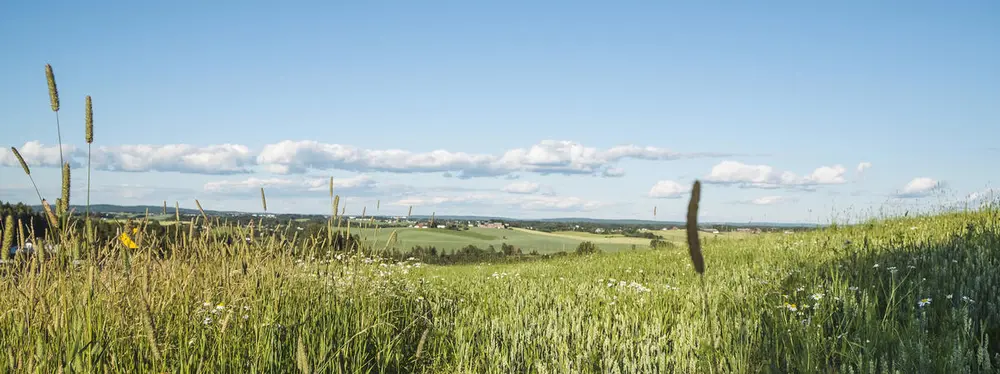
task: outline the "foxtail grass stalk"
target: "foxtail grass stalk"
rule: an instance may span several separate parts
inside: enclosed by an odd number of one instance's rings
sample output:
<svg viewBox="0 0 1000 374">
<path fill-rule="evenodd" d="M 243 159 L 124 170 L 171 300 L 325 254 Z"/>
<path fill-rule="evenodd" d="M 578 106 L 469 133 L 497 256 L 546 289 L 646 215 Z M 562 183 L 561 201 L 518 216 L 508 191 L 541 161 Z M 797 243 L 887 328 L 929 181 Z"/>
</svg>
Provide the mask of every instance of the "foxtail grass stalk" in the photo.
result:
<svg viewBox="0 0 1000 374">
<path fill-rule="evenodd" d="M 88 226 L 90 221 L 90 204 L 91 182 L 91 148 L 93 141 L 93 120 L 92 101 L 91 96 L 87 95 L 85 99 L 85 140 L 88 145 L 87 170 L 87 195 L 86 200 L 87 207 L 86 211 Z"/>
<path fill-rule="evenodd" d="M 70 201 L 71 179 L 71 170 L 69 162 L 63 164 L 62 173 L 62 190 L 59 210 L 62 216 L 61 219 L 66 219 L 65 215 L 69 214 Z"/>
<path fill-rule="evenodd" d="M 39 191 L 31 175 L 30 169 L 25 161 L 18 151 L 15 147 L 11 147 L 11 150 L 15 156 L 18 160 L 23 170 L 29 178 L 35 190 L 40 202 L 45 201 L 41 196 Z"/>
<path fill-rule="evenodd" d="M 57 133 L 59 145 L 60 159 L 60 164 L 65 162 L 62 150 L 61 133 L 61 128 L 59 118 L 59 113 L 60 105 L 58 92 L 53 70 L 50 64 L 47 64 L 45 69 L 50 99 L 50 103 L 52 111 L 55 112 L 57 125 Z"/>
<path fill-rule="evenodd" d="M 4 230 L 1 250 L 3 251 L 2 256 L 3 260 L 10 260 L 10 250 L 13 246 L 15 233 L 15 228 L 14 219 L 13 215 L 8 215 L 5 220 Z"/>
<path fill-rule="evenodd" d="M 47 201 L 43 199 L 42 202 L 43 208 L 47 216 L 51 223 L 51 225 L 57 229 L 59 228 L 59 222 L 51 207 Z"/>
</svg>

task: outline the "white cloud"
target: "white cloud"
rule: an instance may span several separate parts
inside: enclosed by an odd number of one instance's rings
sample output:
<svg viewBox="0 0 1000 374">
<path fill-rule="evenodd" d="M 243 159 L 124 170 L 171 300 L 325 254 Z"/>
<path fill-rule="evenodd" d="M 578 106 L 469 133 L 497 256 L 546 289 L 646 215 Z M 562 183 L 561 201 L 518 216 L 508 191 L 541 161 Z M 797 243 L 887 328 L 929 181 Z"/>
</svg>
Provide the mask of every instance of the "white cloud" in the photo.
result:
<svg viewBox="0 0 1000 374">
<path fill-rule="evenodd" d="M 540 184 L 526 181 L 516 182 L 509 184 L 503 188 L 504 193 L 505 192 L 517 194 L 530 194 L 538 192 L 541 188 Z"/>
<path fill-rule="evenodd" d="M 659 181 L 649 190 L 648 195 L 649 197 L 658 198 L 678 198 L 689 192 L 692 188 L 690 186 L 682 185 L 678 182 L 667 180 Z"/>
<path fill-rule="evenodd" d="M 260 188 L 264 188 L 267 195 L 301 195 L 309 193 L 317 193 L 326 196 L 329 190 L 329 178 L 288 179 L 284 178 L 258 178 L 252 177 L 244 180 L 234 181 L 225 180 L 206 183 L 203 188 L 205 192 L 234 195 L 243 195 L 247 194 L 254 195 L 259 193 Z M 355 177 L 345 178 L 334 178 L 333 181 L 335 193 L 356 193 L 373 189 L 378 185 L 372 178 L 366 175 L 360 175 Z"/>
<path fill-rule="evenodd" d="M 602 172 L 602 176 L 612 178 L 617 177 L 621 177 L 625 175 L 625 173 L 624 169 L 619 168 L 615 167 L 611 167 L 604 169 Z"/>
<path fill-rule="evenodd" d="M 902 190 L 897 193 L 896 196 L 902 198 L 915 198 L 924 197 L 929 195 L 943 186 L 942 182 L 940 182 L 931 178 L 923 177 L 919 177 L 912 180 L 904 186 Z"/>
<path fill-rule="evenodd" d="M 431 206 L 464 205 L 492 207 L 500 206 L 507 207 L 515 207 L 527 211 L 591 211 L 606 206 L 606 204 L 598 201 L 593 201 L 575 197 L 563 197 L 547 195 L 501 195 L 493 193 L 468 193 L 456 195 L 428 195 L 410 196 L 399 200 L 391 204 L 401 206 Z"/>
<path fill-rule="evenodd" d="M 151 171 L 193 173 L 200 174 L 226 174 L 249 173 L 253 164 L 253 157 L 248 147 L 241 145 L 226 144 L 201 147 L 183 144 L 173 144 L 171 145 L 127 145 L 110 147 L 104 146 L 97 148 L 93 155 L 94 168 L 98 170 L 137 172 Z"/>
<path fill-rule="evenodd" d="M 339 170 L 359 172 L 424 173 L 439 172 L 461 178 L 502 176 L 515 179 L 520 171 L 541 174 L 575 174 L 614 177 L 624 176 L 624 170 L 614 165 L 624 159 L 652 160 L 670 160 L 687 158 L 728 156 L 720 153 L 680 153 L 661 148 L 623 145 L 601 150 L 570 141 L 544 140 L 527 148 L 510 149 L 500 154 L 479 154 L 451 151 L 440 149 L 427 152 L 415 152 L 399 149 L 365 149 L 347 145 L 323 143 L 311 140 L 294 141 L 286 140 L 264 146 L 260 152 L 252 152 L 247 146 L 235 144 L 199 146 L 185 144 L 101 146 L 94 150 L 93 163 L 96 170 L 136 172 L 155 171 L 218 175 L 263 171 L 279 174 L 303 174 L 310 170 Z M 58 166 L 58 147 L 43 147 L 39 142 L 30 142 L 20 149 L 30 163 L 45 167 Z M 66 144 L 66 156 L 76 166 L 86 157 L 86 153 Z M 18 165 L 12 155 L 0 156 L 1 165 Z"/>
<path fill-rule="evenodd" d="M 860 163 L 859 163 L 856 169 L 859 174 L 863 173 L 866 170 L 872 167 L 872 163 L 868 162 L 862 162 Z"/>
<path fill-rule="evenodd" d="M 839 184 L 846 183 L 844 176 L 846 169 L 840 165 L 818 167 L 808 175 L 802 177 L 790 171 L 779 171 L 768 165 L 749 165 L 734 161 L 723 161 L 712 168 L 710 174 L 704 178 L 706 183 L 727 184 L 734 184 L 746 188 L 762 188 L 766 189 L 786 187 L 807 187 L 819 185 Z"/>
<path fill-rule="evenodd" d="M 749 201 L 750 204 L 757 205 L 773 205 L 788 202 L 795 201 L 795 199 L 790 198 L 782 196 L 763 196 L 765 197 L 760 197 Z"/>
<path fill-rule="evenodd" d="M 624 173 L 612 164 L 624 159 L 663 160 L 696 157 L 715 157 L 720 155 L 709 153 L 682 154 L 659 148 L 628 145 L 601 150 L 570 141 L 544 140 L 528 148 L 511 149 L 499 156 L 488 154 L 473 154 L 442 150 L 420 153 L 396 149 L 386 150 L 367 150 L 345 145 L 321 143 L 314 141 L 287 141 L 266 145 L 257 158 L 257 163 L 269 171 L 280 174 L 303 173 L 311 169 L 338 169 L 350 171 L 377 171 L 402 173 L 421 172 L 447 172 L 462 178 L 510 175 L 517 172 L 530 172 L 542 174 L 581 174 L 619 176 Z"/>
<path fill-rule="evenodd" d="M 30 141 L 16 148 L 29 167 L 29 169 L 37 167 L 60 167 L 60 154 L 58 145 L 47 146 L 37 141 Z M 0 154 L 0 166 L 20 167 L 20 164 L 12 150 L 8 149 Z M 71 167 L 79 167 L 79 163 L 71 157 L 76 153 L 76 149 L 73 145 L 64 144 L 62 147 L 64 159 L 71 164 Z"/>
</svg>

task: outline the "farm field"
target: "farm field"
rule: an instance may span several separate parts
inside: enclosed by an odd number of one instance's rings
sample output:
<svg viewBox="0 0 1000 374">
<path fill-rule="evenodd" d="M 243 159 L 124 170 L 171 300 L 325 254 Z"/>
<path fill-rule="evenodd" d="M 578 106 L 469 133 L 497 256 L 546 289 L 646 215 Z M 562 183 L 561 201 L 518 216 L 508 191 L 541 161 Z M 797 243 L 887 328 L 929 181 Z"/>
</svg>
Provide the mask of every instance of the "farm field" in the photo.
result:
<svg viewBox="0 0 1000 374">
<path fill-rule="evenodd" d="M 365 242 L 376 247 L 384 247 L 392 232 L 396 231 L 397 239 L 394 246 L 401 250 L 407 250 L 415 246 L 433 246 L 440 250 L 457 250 L 468 245 L 473 245 L 484 249 L 491 245 L 499 250 L 501 244 L 506 243 L 521 248 L 525 254 L 535 250 L 540 254 L 548 254 L 562 251 L 573 252 L 582 241 L 592 241 L 603 251 L 631 250 L 634 245 L 636 249 L 649 249 L 650 239 L 630 238 L 622 236 L 612 237 L 587 233 L 571 232 L 548 233 L 517 228 L 508 230 L 498 229 L 476 228 L 460 231 L 431 228 L 424 229 L 410 228 L 351 228 L 351 235 L 357 235 Z M 671 238 L 678 244 L 683 243 L 684 237 Z"/>
</svg>

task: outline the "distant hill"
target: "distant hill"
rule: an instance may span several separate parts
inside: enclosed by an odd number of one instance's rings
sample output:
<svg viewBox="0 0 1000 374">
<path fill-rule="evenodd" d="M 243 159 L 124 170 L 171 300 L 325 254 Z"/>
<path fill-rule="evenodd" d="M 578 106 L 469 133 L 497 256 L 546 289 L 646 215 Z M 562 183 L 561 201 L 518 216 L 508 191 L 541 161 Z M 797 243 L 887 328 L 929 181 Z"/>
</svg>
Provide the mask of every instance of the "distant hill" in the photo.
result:
<svg viewBox="0 0 1000 374">
<path fill-rule="evenodd" d="M 443 220 L 468 221 L 483 221 L 494 220 L 524 222 L 584 223 L 606 225 L 619 225 L 682 226 L 685 222 L 673 221 L 664 221 L 633 219 L 606 219 L 575 217 L 532 219 L 515 218 L 495 216 L 453 215 L 438 215 L 434 219 Z M 148 211 L 151 214 L 161 214 L 163 207 L 151 205 L 127 206 L 108 204 L 96 204 L 91 206 L 91 211 L 98 213 L 111 213 L 144 214 Z M 746 226 L 759 227 L 816 227 L 816 224 L 759 222 L 747 223 L 725 222 L 701 222 L 700 225 L 726 225 L 740 227 Z M 206 210 L 205 213 L 209 215 L 231 215 L 254 214 L 258 212 L 249 212 Z M 276 216 L 292 216 L 318 218 L 327 217 L 327 215 L 315 214 L 283 214 L 275 213 Z M 180 208 L 180 213 L 184 215 L 200 214 L 200 210 L 187 208 Z M 409 218 L 416 220 L 425 220 L 430 219 L 431 215 L 413 215 Z M 79 212 L 85 211 L 87 207 L 73 204 L 71 208 Z M 174 207 L 167 206 L 167 214 L 174 214 Z M 41 205 L 33 205 L 32 209 L 42 211 Z M 382 217 L 391 217 L 391 215 L 378 215 Z"/>
<path fill-rule="evenodd" d="M 98 213 L 115 213 L 138 214 L 145 214 L 147 211 L 151 214 L 162 214 L 163 206 L 124 206 L 108 204 L 95 204 L 90 206 L 91 212 Z M 206 214 L 213 215 L 245 214 L 246 213 L 231 211 L 221 211 L 205 210 Z M 201 214 L 199 210 L 186 208 L 179 208 L 180 213 L 184 215 L 193 214 Z M 78 205 L 71 205 L 71 209 L 75 209 L 77 213 L 86 211 L 86 206 Z M 43 211 L 42 205 L 34 205 L 30 207 L 37 211 Z M 167 214 L 174 214 L 175 208 L 168 205 L 167 210 Z"/>
</svg>

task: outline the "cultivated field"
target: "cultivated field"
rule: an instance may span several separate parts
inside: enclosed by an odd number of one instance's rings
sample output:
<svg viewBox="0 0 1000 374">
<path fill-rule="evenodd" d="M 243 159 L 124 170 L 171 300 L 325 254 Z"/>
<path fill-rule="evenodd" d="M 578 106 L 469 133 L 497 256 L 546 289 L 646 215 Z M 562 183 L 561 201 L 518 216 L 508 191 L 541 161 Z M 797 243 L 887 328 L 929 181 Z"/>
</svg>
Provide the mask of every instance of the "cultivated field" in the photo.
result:
<svg viewBox="0 0 1000 374">
<path fill-rule="evenodd" d="M 357 234 L 367 243 L 373 246 L 384 246 L 394 230 L 397 237 L 393 246 L 402 250 L 408 250 L 414 246 L 432 246 L 440 250 L 457 250 L 468 245 L 474 245 L 483 249 L 491 245 L 498 249 L 504 243 L 521 248 L 525 254 L 535 250 L 540 254 L 549 254 L 562 251 L 573 252 L 582 241 L 592 241 L 603 251 L 631 250 L 634 245 L 636 249 L 649 249 L 650 239 L 598 235 L 589 233 L 571 232 L 548 233 L 517 228 L 508 230 L 504 229 L 471 228 L 461 231 L 431 228 L 426 229 L 404 228 L 357 229 L 351 228 L 351 235 Z M 671 238 L 677 244 L 683 243 L 684 238 L 680 236 Z"/>
</svg>

